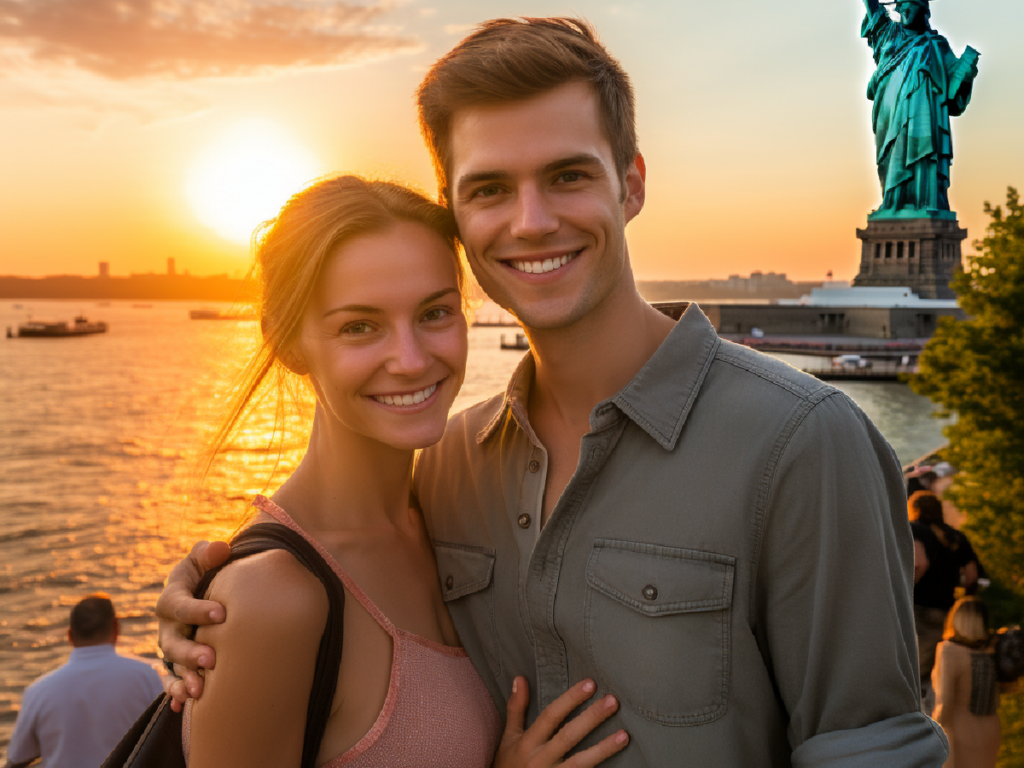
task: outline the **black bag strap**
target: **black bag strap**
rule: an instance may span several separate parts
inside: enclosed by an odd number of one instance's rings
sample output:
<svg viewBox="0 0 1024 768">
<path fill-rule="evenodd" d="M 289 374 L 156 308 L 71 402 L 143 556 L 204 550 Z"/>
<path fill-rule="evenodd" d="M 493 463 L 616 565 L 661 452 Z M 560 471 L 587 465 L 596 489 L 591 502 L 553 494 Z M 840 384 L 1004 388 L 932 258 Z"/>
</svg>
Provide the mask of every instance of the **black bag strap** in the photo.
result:
<svg viewBox="0 0 1024 768">
<path fill-rule="evenodd" d="M 251 526 L 237 535 L 231 542 L 231 554 L 224 564 L 206 573 L 193 594 L 198 598 L 203 598 L 217 573 L 226 565 L 254 554 L 275 549 L 285 549 L 317 577 L 325 587 L 329 603 L 326 627 L 319 645 L 313 685 L 308 704 L 301 767 L 314 768 L 333 703 L 341 660 L 343 642 L 344 588 L 339 578 L 311 543 L 300 534 L 279 523 L 260 523 Z"/>
</svg>

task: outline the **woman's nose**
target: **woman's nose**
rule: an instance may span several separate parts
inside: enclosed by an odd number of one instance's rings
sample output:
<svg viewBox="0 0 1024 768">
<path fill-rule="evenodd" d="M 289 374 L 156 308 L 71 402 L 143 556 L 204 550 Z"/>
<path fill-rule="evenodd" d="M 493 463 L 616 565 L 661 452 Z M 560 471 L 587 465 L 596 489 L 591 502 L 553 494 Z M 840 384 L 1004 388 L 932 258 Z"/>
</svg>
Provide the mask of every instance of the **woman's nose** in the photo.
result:
<svg viewBox="0 0 1024 768">
<path fill-rule="evenodd" d="M 418 334 L 411 329 L 400 329 L 394 336 L 388 359 L 385 365 L 385 370 L 392 375 L 408 377 L 414 377 L 426 371 L 431 362 L 432 358 Z"/>
</svg>

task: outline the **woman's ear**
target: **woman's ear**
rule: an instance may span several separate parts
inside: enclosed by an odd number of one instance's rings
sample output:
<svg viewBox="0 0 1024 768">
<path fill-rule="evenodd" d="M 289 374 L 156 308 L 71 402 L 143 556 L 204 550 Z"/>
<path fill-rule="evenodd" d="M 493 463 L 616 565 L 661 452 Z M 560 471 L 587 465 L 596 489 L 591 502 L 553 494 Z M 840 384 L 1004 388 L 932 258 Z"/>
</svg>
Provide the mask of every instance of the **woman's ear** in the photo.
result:
<svg viewBox="0 0 1024 768">
<path fill-rule="evenodd" d="M 279 353 L 278 358 L 283 365 L 291 372 L 301 376 L 306 376 L 309 372 L 309 368 L 301 352 L 295 343 L 293 343 Z"/>
</svg>

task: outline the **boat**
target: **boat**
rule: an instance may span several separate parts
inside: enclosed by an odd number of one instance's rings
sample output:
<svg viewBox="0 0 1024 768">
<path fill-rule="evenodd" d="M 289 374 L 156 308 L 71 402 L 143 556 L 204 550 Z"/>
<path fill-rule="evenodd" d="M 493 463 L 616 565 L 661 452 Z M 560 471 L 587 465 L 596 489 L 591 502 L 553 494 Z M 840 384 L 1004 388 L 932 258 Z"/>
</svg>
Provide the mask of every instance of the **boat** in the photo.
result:
<svg viewBox="0 0 1024 768">
<path fill-rule="evenodd" d="M 226 320 L 247 321 L 256 319 L 256 315 L 251 313 L 237 313 L 223 312 L 213 309 L 201 309 L 197 310 L 190 310 L 189 315 L 191 320 Z"/>
<path fill-rule="evenodd" d="M 510 342 L 506 341 L 506 335 L 502 334 L 500 338 L 500 345 L 502 350 L 529 350 L 530 348 L 528 340 L 525 333 L 516 333 L 514 341 Z"/>
<path fill-rule="evenodd" d="M 472 327 L 481 327 L 485 328 L 502 327 L 519 327 L 520 323 L 514 320 L 494 319 L 489 319 L 487 320 L 476 320 L 471 323 Z"/>
<path fill-rule="evenodd" d="M 57 322 L 37 321 L 30 321 L 18 326 L 17 337 L 26 338 L 63 337 L 89 335 L 108 332 L 107 322 L 90 322 L 83 316 L 77 316 L 72 324 L 62 321 Z M 7 338 L 13 338 L 14 334 L 11 328 L 7 328 Z"/>
</svg>

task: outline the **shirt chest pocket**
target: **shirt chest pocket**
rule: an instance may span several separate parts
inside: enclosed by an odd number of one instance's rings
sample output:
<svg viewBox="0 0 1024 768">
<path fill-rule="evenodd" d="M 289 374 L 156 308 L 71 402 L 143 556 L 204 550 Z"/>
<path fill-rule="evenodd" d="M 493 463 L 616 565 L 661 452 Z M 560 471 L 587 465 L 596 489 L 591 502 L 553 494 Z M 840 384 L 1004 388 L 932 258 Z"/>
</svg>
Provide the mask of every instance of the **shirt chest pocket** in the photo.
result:
<svg viewBox="0 0 1024 768">
<path fill-rule="evenodd" d="M 730 627 L 735 558 L 702 551 L 598 538 L 588 561 L 585 612 L 587 652 L 611 691 L 645 719 L 668 726 L 690 726 L 710 722 L 725 714 L 730 676 Z"/>
<path fill-rule="evenodd" d="M 434 546 L 442 595 L 464 646 L 474 661 L 485 657 L 496 679 L 501 673 L 501 668 L 494 614 L 492 584 L 495 556 L 493 549 L 434 541 Z"/>
</svg>

